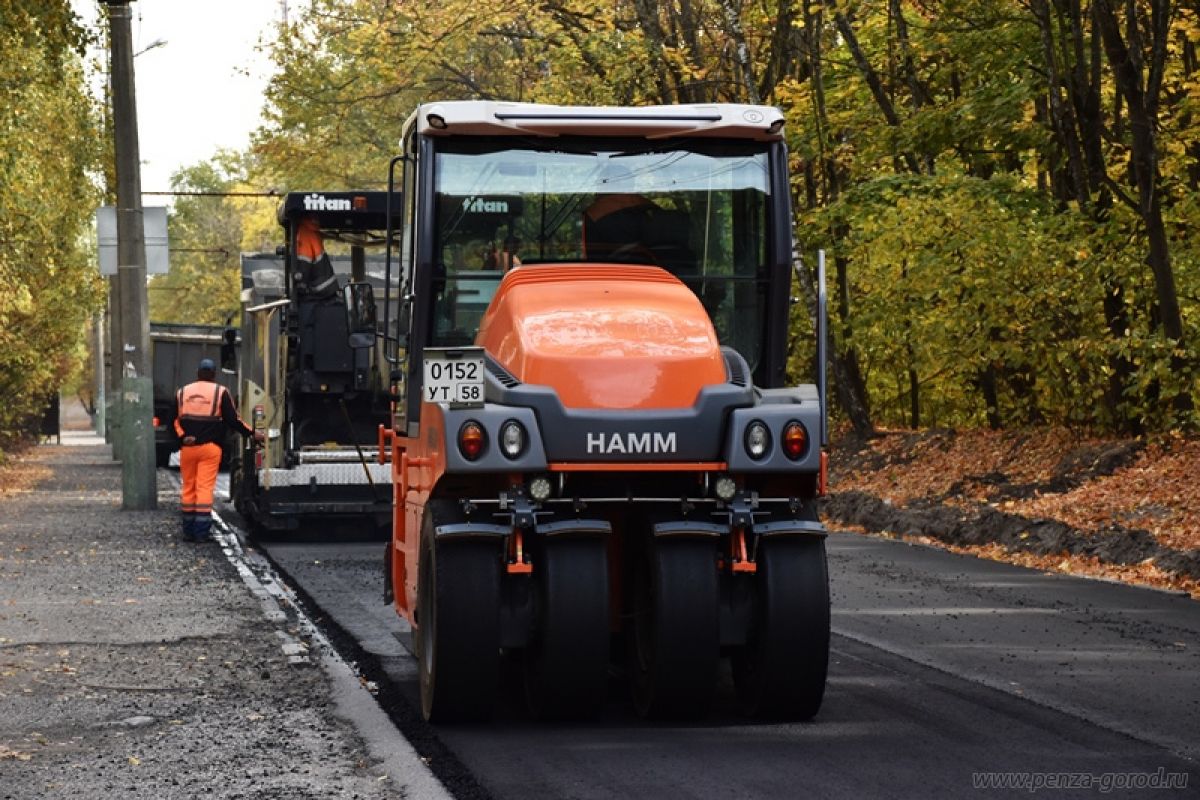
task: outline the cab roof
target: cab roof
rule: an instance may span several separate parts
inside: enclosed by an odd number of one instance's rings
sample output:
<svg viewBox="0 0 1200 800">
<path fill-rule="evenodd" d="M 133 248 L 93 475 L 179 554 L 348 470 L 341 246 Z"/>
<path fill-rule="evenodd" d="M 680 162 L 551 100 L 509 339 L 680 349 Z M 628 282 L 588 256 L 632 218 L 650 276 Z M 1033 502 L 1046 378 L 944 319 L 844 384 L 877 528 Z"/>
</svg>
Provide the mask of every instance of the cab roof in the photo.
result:
<svg viewBox="0 0 1200 800">
<path fill-rule="evenodd" d="M 431 136 L 473 135 L 600 136 L 646 137 L 650 139 L 676 137 L 716 137 L 768 141 L 781 140 L 784 117 L 778 108 L 763 105 L 715 104 L 666 105 L 633 107 L 603 106 L 573 106 L 487 101 L 449 101 L 423 104 L 417 108 L 404 124 L 405 133 L 415 124 L 419 133 Z"/>
<path fill-rule="evenodd" d="M 315 217 L 322 229 L 331 230 L 356 231 L 384 230 L 386 226 L 387 206 L 387 191 L 301 191 L 287 193 L 278 209 L 277 218 L 281 226 L 304 217 Z M 399 219 L 401 206 L 400 193 L 393 193 L 391 211 L 394 220 Z"/>
</svg>

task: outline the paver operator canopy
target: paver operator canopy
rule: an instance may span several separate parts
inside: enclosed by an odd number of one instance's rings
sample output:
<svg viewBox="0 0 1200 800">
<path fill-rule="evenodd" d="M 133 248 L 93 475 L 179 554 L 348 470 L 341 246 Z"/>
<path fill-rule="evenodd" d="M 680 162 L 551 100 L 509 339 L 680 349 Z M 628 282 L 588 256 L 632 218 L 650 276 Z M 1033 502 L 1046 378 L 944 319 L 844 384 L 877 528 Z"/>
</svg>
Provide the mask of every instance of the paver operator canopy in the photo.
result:
<svg viewBox="0 0 1200 800">
<path fill-rule="evenodd" d="M 815 500 L 824 484 L 823 399 L 816 386 L 785 387 L 792 246 L 786 151 L 778 109 L 738 105 L 589 108 L 470 101 L 424 104 L 407 121 L 403 141 L 399 266 L 406 306 L 394 334 L 405 347 L 394 375 L 398 401 L 390 430 L 395 496 L 392 545 L 387 552 L 388 591 L 415 628 L 424 714 L 433 719 L 478 718 L 491 705 L 500 650 L 522 653 L 530 706 L 537 716 L 584 715 L 605 696 L 611 634 L 628 655 L 635 705 L 646 716 L 685 716 L 703 711 L 711 699 L 719 657 L 729 654 L 744 707 L 755 716 L 811 717 L 822 702 L 828 642 L 828 581 Z"/>
<path fill-rule="evenodd" d="M 262 452 L 243 451 L 231 478 L 232 497 L 245 518 L 267 529 L 291 529 L 305 520 L 352 529 L 366 523 L 387 524 L 391 507 L 387 484 L 388 468 L 374 462 L 378 426 L 390 418 L 385 371 L 377 344 L 379 307 L 395 301 L 395 290 L 384 281 L 388 209 L 399 209 L 399 200 L 378 191 L 300 191 L 286 194 L 277 213 L 284 244 L 273 254 L 243 254 L 243 317 L 239 367 L 239 382 L 243 416 L 266 434 L 269 442 Z"/>
</svg>

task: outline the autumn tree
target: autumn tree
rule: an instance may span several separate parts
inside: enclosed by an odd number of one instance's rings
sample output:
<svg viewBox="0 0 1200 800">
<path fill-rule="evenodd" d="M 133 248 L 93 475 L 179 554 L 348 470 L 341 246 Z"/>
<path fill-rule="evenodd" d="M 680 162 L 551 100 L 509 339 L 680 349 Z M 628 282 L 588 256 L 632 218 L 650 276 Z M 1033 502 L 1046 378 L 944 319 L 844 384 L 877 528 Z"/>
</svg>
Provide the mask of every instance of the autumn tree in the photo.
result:
<svg viewBox="0 0 1200 800">
<path fill-rule="evenodd" d="M 247 204 L 238 204 L 234 198 L 222 195 L 233 193 L 238 187 L 238 162 L 230 153 L 179 171 L 171 177 L 172 191 L 187 193 L 177 197 L 169 219 L 171 267 L 168 274 L 153 277 L 147 287 L 152 321 L 221 325 L 239 318 L 241 281 L 240 254 L 243 248 L 243 222 Z"/>
<path fill-rule="evenodd" d="M 1147 264 L 1154 278 L 1155 298 L 1151 319 L 1165 337 L 1173 371 L 1191 377 L 1192 366 L 1186 352 L 1186 341 L 1163 210 L 1163 176 L 1160 167 L 1159 120 L 1175 4 L 1169 0 L 1127 0 L 1119 4 L 1111 0 L 1094 0 L 1095 25 L 1100 29 L 1114 82 L 1127 110 L 1130 182 L 1136 196 L 1118 193 L 1140 218 L 1148 244 Z M 1191 387 L 1186 384 L 1170 392 L 1177 409 L 1186 412 L 1192 409 Z"/>
<path fill-rule="evenodd" d="M 1 450 L 28 432 L 45 404 L 84 360 L 88 321 L 102 303 L 101 284 L 85 243 L 99 196 L 91 180 L 101 160 L 97 109 L 87 94 L 82 59 L 87 37 L 65 1 L 0 0 L 0 84 L 6 88 L 5 102 L 0 108 L 0 292 L 0 445 Z"/>
<path fill-rule="evenodd" d="M 406 115 L 420 102 L 473 98 L 585 104 L 630 104 L 733 101 L 775 103 L 787 113 L 797 240 L 802 253 L 827 248 L 833 267 L 833 370 L 838 410 L 861 432 L 880 424 L 1035 424 L 1043 421 L 1124 429 L 1162 428 L 1193 420 L 1195 318 L 1200 311 L 1200 247 L 1188 233 L 1200 219 L 1200 83 L 1197 78 L 1197 8 L 1177 0 L 822 0 L 621 0 L 603 5 L 575 0 L 450 0 L 437 4 L 313 0 L 278 37 L 265 126 L 252 148 L 254 182 L 284 189 L 382 187 Z M 797 327 L 793 362 L 798 378 L 811 355 L 808 333 Z"/>
</svg>

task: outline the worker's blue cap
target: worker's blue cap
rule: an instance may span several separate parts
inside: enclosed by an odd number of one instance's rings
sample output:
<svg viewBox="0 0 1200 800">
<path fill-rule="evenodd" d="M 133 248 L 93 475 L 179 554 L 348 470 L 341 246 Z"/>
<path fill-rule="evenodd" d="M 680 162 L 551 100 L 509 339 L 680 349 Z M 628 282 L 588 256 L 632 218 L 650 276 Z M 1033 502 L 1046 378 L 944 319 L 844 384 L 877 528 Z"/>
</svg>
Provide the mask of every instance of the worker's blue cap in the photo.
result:
<svg viewBox="0 0 1200 800">
<path fill-rule="evenodd" d="M 213 360 L 209 358 L 204 358 L 199 361 L 198 370 L 210 370 L 215 371 L 215 364 Z"/>
</svg>

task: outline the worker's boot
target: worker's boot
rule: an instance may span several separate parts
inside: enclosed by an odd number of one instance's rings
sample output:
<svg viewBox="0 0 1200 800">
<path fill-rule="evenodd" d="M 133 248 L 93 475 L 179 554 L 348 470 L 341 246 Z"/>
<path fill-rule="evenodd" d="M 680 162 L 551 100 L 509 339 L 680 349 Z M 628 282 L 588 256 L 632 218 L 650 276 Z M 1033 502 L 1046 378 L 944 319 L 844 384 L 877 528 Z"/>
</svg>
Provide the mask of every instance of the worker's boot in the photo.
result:
<svg viewBox="0 0 1200 800">
<path fill-rule="evenodd" d="M 182 515 L 181 533 L 184 540 L 192 540 L 194 537 L 194 515 L 186 513 Z"/>
<path fill-rule="evenodd" d="M 211 514 L 206 513 L 196 515 L 193 520 L 192 535 L 193 540 L 197 542 L 206 542 L 212 540 L 211 531 Z"/>
</svg>

